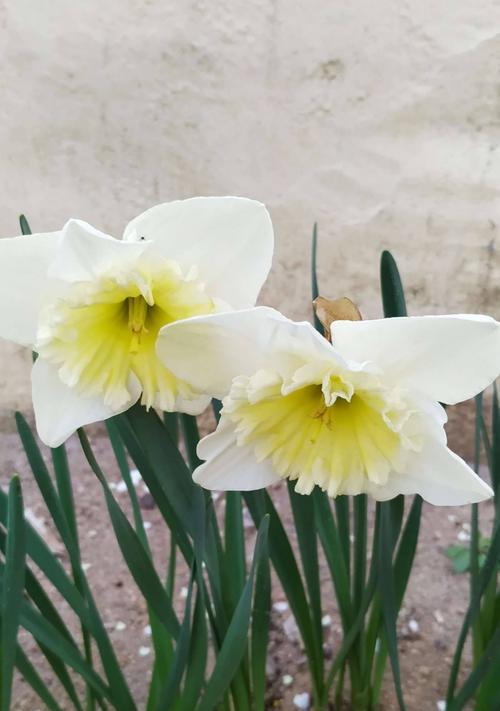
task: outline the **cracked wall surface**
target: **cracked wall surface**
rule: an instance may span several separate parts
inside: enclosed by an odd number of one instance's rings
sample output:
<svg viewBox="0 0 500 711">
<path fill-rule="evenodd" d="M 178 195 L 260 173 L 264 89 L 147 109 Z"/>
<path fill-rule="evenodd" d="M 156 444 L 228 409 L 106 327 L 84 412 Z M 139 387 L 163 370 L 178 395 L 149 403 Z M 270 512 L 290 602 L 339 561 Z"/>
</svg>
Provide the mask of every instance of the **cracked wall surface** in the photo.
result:
<svg viewBox="0 0 500 711">
<path fill-rule="evenodd" d="M 156 202 L 198 194 L 236 194 L 254 197 L 268 204 L 275 225 L 277 244 L 273 273 L 260 299 L 299 319 L 308 315 L 310 234 L 314 220 L 320 224 L 319 273 L 322 292 L 331 297 L 350 295 L 368 318 L 381 315 L 377 264 L 381 248 L 391 248 L 400 265 L 412 313 L 484 311 L 500 318 L 500 149 L 500 5 L 498 0 L 440 0 L 324 2 L 291 3 L 268 0 L 186 0 L 179 2 L 143 0 L 73 3 L 61 0 L 1 0 L 0 142 L 2 161 L 0 236 L 17 235 L 17 214 L 25 211 L 36 231 L 56 230 L 70 217 L 80 217 L 118 236 L 129 219 Z M 0 346 L 0 411 L 29 404 L 29 354 L 2 342 Z"/>
</svg>

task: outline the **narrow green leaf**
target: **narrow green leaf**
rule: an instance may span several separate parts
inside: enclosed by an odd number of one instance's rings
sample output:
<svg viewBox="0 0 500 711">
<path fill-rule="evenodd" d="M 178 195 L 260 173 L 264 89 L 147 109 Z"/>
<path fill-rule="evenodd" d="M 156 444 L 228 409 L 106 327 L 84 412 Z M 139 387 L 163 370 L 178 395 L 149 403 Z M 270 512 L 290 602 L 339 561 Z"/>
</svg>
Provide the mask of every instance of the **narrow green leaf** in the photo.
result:
<svg viewBox="0 0 500 711">
<path fill-rule="evenodd" d="M 71 533 L 76 544 L 78 545 L 78 531 L 77 527 L 71 478 L 65 445 L 61 446 L 51 450 L 51 454 L 56 478 L 57 490 L 62 508 Z"/>
<path fill-rule="evenodd" d="M 450 673 L 446 701 L 447 705 L 451 704 L 453 699 L 459 671 L 463 650 L 471 624 L 473 623 L 480 609 L 481 599 L 491 579 L 492 575 L 496 575 L 498 564 L 500 557 L 500 520 L 496 520 L 496 525 L 491 539 L 491 543 L 483 566 L 478 577 L 475 593 L 471 599 L 464 619 L 455 650 Z"/>
<path fill-rule="evenodd" d="M 74 537 L 57 492 L 33 434 L 25 419 L 20 413 L 16 413 L 16 424 L 32 471 L 40 491 L 69 555 L 78 597 L 76 597 L 74 587 L 68 585 L 65 573 L 43 541 L 36 534 L 30 533 L 30 540 L 36 551 L 30 551 L 30 555 L 35 561 L 35 555 L 43 557 L 44 571 L 49 576 L 55 576 L 57 582 L 56 587 L 77 612 L 79 619 L 85 628 L 83 635 L 86 657 L 91 665 L 92 652 L 87 630 L 93 635 L 98 646 L 105 671 L 112 690 L 113 698 L 123 711 L 136 708 L 96 605 L 94 601 L 81 565 L 81 560 L 78 542 Z M 88 703 L 93 707 L 92 691 L 88 688 Z"/>
<path fill-rule="evenodd" d="M 221 648 L 217 656 L 214 669 L 198 707 L 198 711 L 212 711 L 218 704 L 222 696 L 236 673 L 247 648 L 247 643 L 252 607 L 252 601 L 255 573 L 258 562 L 265 553 L 265 541 L 267 540 L 269 524 L 269 517 L 265 516 L 259 528 L 256 542 L 252 567 L 239 602 L 229 626 Z"/>
<path fill-rule="evenodd" d="M 10 707 L 13 676 L 16 654 L 17 638 L 22 598 L 25 581 L 25 553 L 26 549 L 25 540 L 23 498 L 19 477 L 14 476 L 10 482 L 8 500 L 7 536 L 5 551 L 5 563 L 3 591 L 1 602 L 1 649 L 0 672 L 1 704 L 2 711 L 9 711 Z"/>
<path fill-rule="evenodd" d="M 269 529 L 269 554 L 275 570 L 279 578 L 300 632 L 306 650 L 306 654 L 310 667 L 313 685 L 320 671 L 314 667 L 315 651 L 315 643 L 310 610 L 294 552 L 280 518 L 267 491 L 257 491 L 253 492 L 244 492 L 243 496 L 252 517 L 258 528 L 266 513 L 270 516 Z"/>
<path fill-rule="evenodd" d="M 322 694 L 323 675 L 318 672 L 323 669 L 323 640 L 321 594 L 321 586 L 316 529 L 314 502 L 312 497 L 299 494 L 294 491 L 294 484 L 288 481 L 288 489 L 304 576 L 310 604 L 315 648 L 315 656 L 314 663 L 318 671 L 317 680 L 318 694 Z M 325 495 L 319 491 L 318 495 Z"/>
<path fill-rule="evenodd" d="M 57 610 L 29 567 L 26 564 L 25 571 L 25 589 L 27 594 L 40 611 L 45 618 L 52 624 L 76 647 L 76 643 L 64 623 Z M 40 648 L 69 697 L 78 711 L 83 711 L 81 706 L 73 683 L 63 662 L 48 649 L 40 645 Z M 6 535 L 2 529 L 0 529 L 0 548 L 5 554 L 6 546 Z"/>
<path fill-rule="evenodd" d="M 380 273 L 382 298 L 385 317 L 394 317 L 407 316 L 407 311 L 402 282 L 395 259 L 389 251 L 385 250 L 381 254 Z"/>
<path fill-rule="evenodd" d="M 340 536 L 331 509 L 329 499 L 319 489 L 315 488 L 311 495 L 314 501 L 316 526 L 334 585 L 344 632 L 345 635 L 351 624 L 353 616 L 350 594 L 349 579 L 344 558 Z"/>
<path fill-rule="evenodd" d="M 344 637 L 342 644 L 335 657 L 328 674 L 320 707 L 322 709 L 327 707 L 329 694 L 337 673 L 341 670 L 354 646 L 356 640 L 363 625 L 366 613 L 374 595 L 376 588 L 378 571 L 376 565 L 372 565 L 363 597 L 362 603 L 356 617 L 353 621 Z"/>
<path fill-rule="evenodd" d="M 256 568 L 255 591 L 252 620 L 251 637 L 251 664 L 254 711 L 264 711 L 265 707 L 266 677 L 267 647 L 268 649 L 270 623 L 271 619 L 271 576 L 267 541 L 264 540 L 263 551 Z"/>
<path fill-rule="evenodd" d="M 391 515 L 391 509 L 385 504 L 380 504 L 380 540 L 378 548 L 379 586 L 382 605 L 384 625 L 389 655 L 393 672 L 395 686 L 399 707 L 402 711 L 406 709 L 403 697 L 400 674 L 396 628 L 397 615 L 392 564 L 393 534 Z"/>
<path fill-rule="evenodd" d="M 179 415 L 175 412 L 164 412 L 163 420 L 170 437 L 175 444 L 177 444 L 179 440 Z"/>
<path fill-rule="evenodd" d="M 107 676 L 117 701 L 118 708 L 125 710 L 134 708 L 133 702 L 127 702 L 127 689 L 119 666 L 110 641 L 88 589 L 86 591 L 88 598 L 90 609 L 75 585 L 69 578 L 56 556 L 28 522 L 25 522 L 26 540 L 26 547 L 27 553 L 73 610 L 83 624 L 87 627 L 94 637 L 98 645 Z M 7 514 L 7 495 L 0 487 L 0 522 L 6 526 Z M 64 633 L 56 626 L 59 632 Z"/>
<path fill-rule="evenodd" d="M 44 682 L 19 645 L 16 651 L 16 667 L 21 675 L 45 704 L 50 711 L 63 711 L 54 698 Z"/>
<path fill-rule="evenodd" d="M 353 605 L 355 609 L 359 608 L 364 591 L 366 574 L 367 533 L 367 495 L 361 494 L 353 497 L 354 529 L 353 581 Z"/>
<path fill-rule="evenodd" d="M 32 233 L 30 226 L 27 219 L 23 213 L 19 217 L 20 228 L 23 235 L 31 235 Z"/>
<path fill-rule="evenodd" d="M 112 697 L 109 690 L 100 677 L 88 664 L 77 649 L 49 623 L 41 616 L 39 612 L 24 601 L 21 608 L 21 624 L 40 644 L 49 649 L 62 660 L 76 671 L 94 690 L 98 694 L 112 701 Z"/>
<path fill-rule="evenodd" d="M 208 638 L 205 611 L 202 592 L 199 589 L 195 605 L 191 638 L 190 642 L 189 657 L 182 699 L 180 706 L 181 709 L 194 709 L 199 699 L 204 683 L 208 652 Z"/>
<path fill-rule="evenodd" d="M 149 544 L 145 530 L 140 506 L 130 472 L 125 449 L 119 434 L 114 418 L 110 418 L 105 423 L 110 441 L 121 476 L 127 488 L 127 492 L 131 503 L 135 529 L 138 536 L 146 551 L 150 554 Z"/>
<path fill-rule="evenodd" d="M 341 548 L 348 577 L 350 577 L 350 570 L 351 566 L 350 557 L 350 505 L 349 496 L 341 495 L 335 498 L 334 503 L 335 512 Z"/>
<path fill-rule="evenodd" d="M 178 694 L 182 678 L 189 656 L 191 629 L 191 605 L 194 575 L 191 575 L 186 602 L 183 621 L 181 625 L 176 648 L 169 673 L 165 681 L 158 705 L 158 709 L 171 709 Z"/>
<path fill-rule="evenodd" d="M 125 415 L 121 415 L 114 418 L 121 437 L 134 463 L 138 469 L 171 533 L 174 537 L 188 565 L 192 566 L 193 549 L 185 528 L 182 523 L 176 511 L 175 504 L 171 503 L 169 496 L 170 491 L 166 481 L 165 470 L 160 464 L 158 468 L 151 462 L 143 448 L 136 433 Z"/>
<path fill-rule="evenodd" d="M 319 295 L 319 291 L 317 275 L 317 255 L 318 233 L 317 223 L 314 223 L 312 236 L 311 253 L 311 296 L 313 302 Z M 315 325 L 316 330 L 323 334 L 323 328 L 313 308 L 314 327 Z"/>
<path fill-rule="evenodd" d="M 111 521 L 117 541 L 125 561 L 135 581 L 148 604 L 165 627 L 170 635 L 176 640 L 179 634 L 179 624 L 171 603 L 154 568 L 150 558 L 133 528 L 115 500 L 104 476 L 95 458 L 87 438 L 83 430 L 79 430 L 78 434 L 83 451 L 92 470 L 102 485 Z"/>
<path fill-rule="evenodd" d="M 192 471 L 201 464 L 201 460 L 197 457 L 197 447 L 200 437 L 196 417 L 184 413 L 179 415 L 182 433 L 186 448 L 188 462 L 191 470 Z"/>
<path fill-rule="evenodd" d="M 497 627 L 496 631 L 489 643 L 484 653 L 455 698 L 451 702 L 446 704 L 447 711 L 462 711 L 469 700 L 472 699 L 484 678 L 490 671 L 494 662 L 498 665 L 500 658 L 500 627 Z M 492 684 L 492 696 L 495 697 L 488 700 L 493 704 L 483 708 L 488 710 L 495 711 L 498 707 L 498 702 L 500 698 L 498 683 L 498 677 L 496 677 L 494 686 Z"/>
<path fill-rule="evenodd" d="M 222 575 L 224 576 L 223 589 L 225 596 L 229 601 L 229 609 L 233 611 L 240 597 L 246 580 L 246 558 L 241 494 L 237 492 L 226 492 L 225 521 L 225 557 L 222 567 Z"/>
</svg>

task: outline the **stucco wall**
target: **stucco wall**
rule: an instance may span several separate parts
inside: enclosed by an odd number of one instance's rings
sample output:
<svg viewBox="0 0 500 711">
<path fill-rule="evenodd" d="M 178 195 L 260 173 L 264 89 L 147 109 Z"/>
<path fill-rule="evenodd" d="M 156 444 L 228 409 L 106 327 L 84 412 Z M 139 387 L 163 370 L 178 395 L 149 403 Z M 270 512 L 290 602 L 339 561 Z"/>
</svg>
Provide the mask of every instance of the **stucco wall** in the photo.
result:
<svg viewBox="0 0 500 711">
<path fill-rule="evenodd" d="M 1 149 L 0 236 L 17 235 L 17 213 L 24 211 L 37 231 L 57 229 L 70 217 L 80 217 L 116 235 L 136 213 L 157 202 L 197 194 L 237 194 L 256 197 L 270 206 L 278 242 L 273 272 L 262 298 L 295 317 L 307 315 L 310 234 L 313 220 L 319 221 L 321 290 L 330 296 L 351 295 L 367 317 L 379 314 L 378 255 L 383 246 L 392 249 L 401 266 L 413 313 L 484 310 L 500 318 L 500 263 L 498 252 L 500 213 L 500 6 L 497 0 L 324 1 L 234 0 L 100 0 L 1 0 L 0 145 Z M 29 355 L 1 342 L 0 347 L 1 409 L 27 403 Z"/>
</svg>

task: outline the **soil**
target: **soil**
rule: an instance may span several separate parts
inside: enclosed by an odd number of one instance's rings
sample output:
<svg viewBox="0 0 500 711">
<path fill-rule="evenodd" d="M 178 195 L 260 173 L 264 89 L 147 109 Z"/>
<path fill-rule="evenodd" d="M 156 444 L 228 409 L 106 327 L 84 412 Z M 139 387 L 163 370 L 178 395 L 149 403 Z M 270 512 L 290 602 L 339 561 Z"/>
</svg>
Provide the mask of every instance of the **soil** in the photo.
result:
<svg viewBox="0 0 500 711">
<path fill-rule="evenodd" d="M 435 711 L 445 695 L 448 672 L 458 632 L 467 605 L 468 577 L 452 573 L 450 561 L 443 555 L 443 549 L 465 534 L 470 515 L 470 508 L 434 508 L 425 504 L 418 552 L 404 605 L 398 620 L 401 668 L 408 711 Z M 147 635 L 147 617 L 141 597 L 122 560 L 106 512 L 101 490 L 84 459 L 75 437 L 68 441 L 68 450 L 73 476 L 81 544 L 90 582 L 118 656 L 139 708 L 143 708 L 151 660 L 150 639 Z M 291 616 L 278 583 L 274 580 L 272 626 L 268 665 L 269 709 L 294 710 L 294 695 L 310 691 L 305 658 Z M 12 473 L 17 472 L 21 476 L 28 515 L 63 562 L 67 560 L 33 480 L 11 418 L 5 418 L 1 423 L 0 484 L 5 488 Z M 470 462 L 473 450 L 473 406 L 469 403 L 450 409 L 449 445 Z M 341 631 L 327 568 L 322 565 L 324 614 L 331 617 L 325 621 L 325 654 L 330 656 L 341 641 Z M 159 568 L 165 568 L 167 535 L 158 509 L 149 506 L 145 496 L 143 515 L 149 526 L 148 534 Z M 102 427 L 89 428 L 92 442 L 99 460 L 110 481 L 119 483 L 120 477 Z M 12 708 L 17 711 L 42 711 L 43 705 L 22 679 L 16 678 Z M 289 530 L 293 531 L 285 487 L 277 484 L 270 492 Z M 381 709 L 391 711 L 397 708 L 390 671 L 384 681 Z M 183 605 L 183 588 L 186 584 L 186 571 L 180 567 L 176 581 L 175 602 L 180 612 Z M 481 522 L 484 533 L 488 532 L 493 506 L 488 502 L 481 506 Z M 39 658 L 33 640 L 23 633 L 21 642 L 36 665 Z M 49 675 L 45 675 L 51 689 L 64 709 L 63 693 Z M 249 519 L 246 528 L 249 556 L 253 547 L 254 529 Z M 76 623 L 62 602 L 59 608 L 76 632 Z M 115 489 L 118 499 L 127 511 L 127 495 Z M 223 511 L 224 497 L 220 495 L 216 502 L 217 511 Z M 289 674 L 289 686 L 282 680 Z M 469 664 L 469 649 L 464 657 Z M 41 674 L 45 674 L 45 667 L 41 664 Z"/>
</svg>

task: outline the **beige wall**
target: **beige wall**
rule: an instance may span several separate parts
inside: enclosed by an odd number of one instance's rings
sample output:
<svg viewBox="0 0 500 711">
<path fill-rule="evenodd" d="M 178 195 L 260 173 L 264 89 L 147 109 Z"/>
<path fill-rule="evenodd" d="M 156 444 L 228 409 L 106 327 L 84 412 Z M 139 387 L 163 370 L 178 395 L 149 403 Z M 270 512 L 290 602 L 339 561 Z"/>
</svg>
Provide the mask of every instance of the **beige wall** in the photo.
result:
<svg viewBox="0 0 500 711">
<path fill-rule="evenodd" d="M 413 313 L 485 310 L 500 318 L 499 222 L 500 218 L 500 6 L 496 0 L 308 0 L 301 3 L 283 0 L 79 0 L 1 0 L 0 142 L 2 161 L 0 236 L 17 234 L 17 214 L 24 210 L 37 231 L 57 229 L 70 217 L 81 217 L 118 236 L 128 219 L 154 203 L 195 194 L 239 194 L 258 198 L 270 206 L 277 237 L 275 266 L 262 298 L 298 318 L 307 314 L 310 232 L 314 219 L 320 224 L 320 277 L 328 296 L 351 295 L 367 316 L 379 315 L 378 256 L 382 247 L 390 247 L 400 263 Z M 18 351 L 2 343 L 0 349 L 1 408 L 27 403 L 29 356 L 11 358 Z"/>
</svg>

